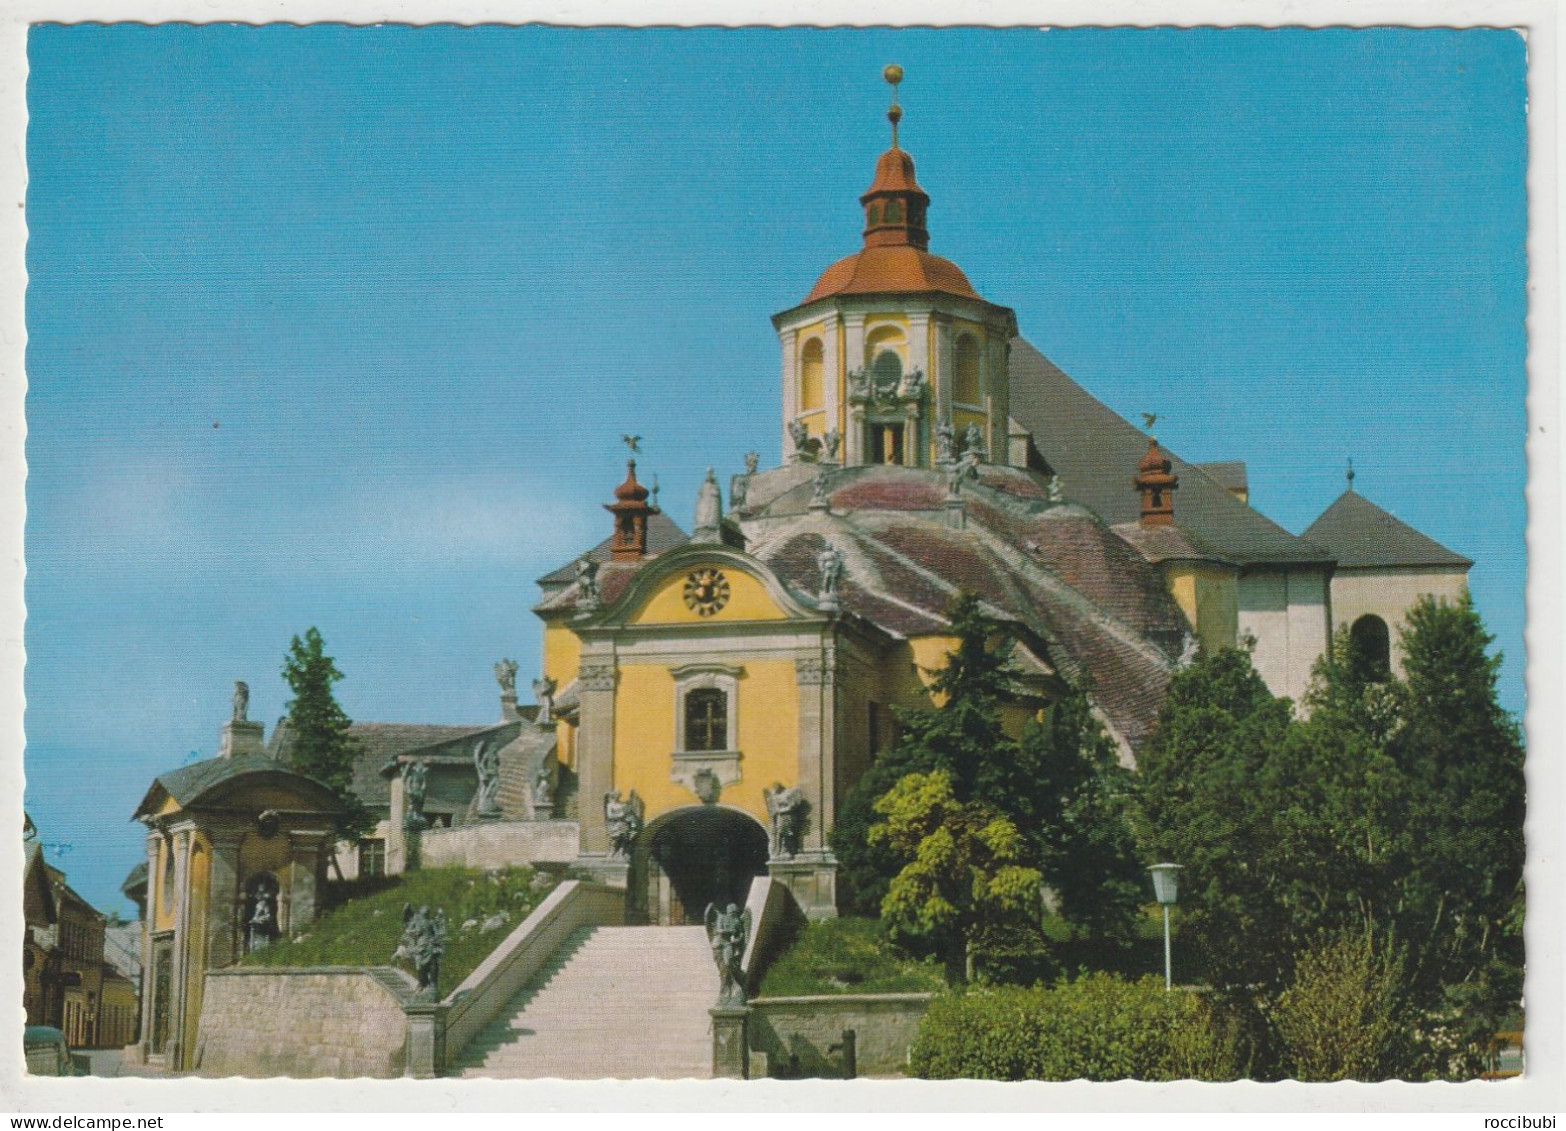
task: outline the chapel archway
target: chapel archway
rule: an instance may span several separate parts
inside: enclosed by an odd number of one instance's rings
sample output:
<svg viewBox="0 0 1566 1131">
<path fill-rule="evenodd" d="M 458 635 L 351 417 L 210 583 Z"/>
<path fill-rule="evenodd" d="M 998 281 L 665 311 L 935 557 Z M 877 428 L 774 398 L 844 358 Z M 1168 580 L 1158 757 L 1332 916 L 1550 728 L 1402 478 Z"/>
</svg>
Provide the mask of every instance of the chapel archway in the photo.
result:
<svg viewBox="0 0 1566 1131">
<path fill-rule="evenodd" d="M 632 921 L 672 926 L 700 924 L 708 903 L 744 905 L 753 878 L 767 874 L 768 835 L 756 819 L 743 811 L 718 805 L 698 805 L 674 810 L 650 822 L 635 842 L 629 879 L 630 917 Z"/>
</svg>

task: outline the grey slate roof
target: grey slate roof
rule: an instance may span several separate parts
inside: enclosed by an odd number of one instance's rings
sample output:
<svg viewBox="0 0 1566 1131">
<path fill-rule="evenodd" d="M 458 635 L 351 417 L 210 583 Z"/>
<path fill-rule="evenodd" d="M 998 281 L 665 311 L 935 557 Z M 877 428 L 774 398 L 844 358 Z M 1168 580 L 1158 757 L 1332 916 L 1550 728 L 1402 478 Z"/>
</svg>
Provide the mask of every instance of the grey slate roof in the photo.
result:
<svg viewBox="0 0 1566 1131">
<path fill-rule="evenodd" d="M 1305 532 L 1305 537 L 1334 553 L 1341 568 L 1390 567 L 1444 567 L 1469 568 L 1473 561 L 1450 550 L 1405 523 L 1350 488 L 1343 493 Z"/>
<path fill-rule="evenodd" d="M 325 784 L 298 772 L 272 757 L 265 755 L 244 755 L 230 758 L 212 758 L 159 774 L 134 815 L 137 819 L 153 808 L 153 797 L 160 789 L 183 807 L 188 805 L 224 782 L 249 774 L 286 774 L 330 795 L 330 789 Z"/>
<path fill-rule="evenodd" d="M 1246 463 L 1242 460 L 1206 462 L 1194 465 L 1229 491 L 1248 491 L 1248 475 Z"/>
<path fill-rule="evenodd" d="M 1010 366 L 1012 416 L 1031 432 L 1035 447 L 1060 477 L 1066 496 L 1094 511 L 1112 526 L 1139 521 L 1140 503 L 1131 481 L 1147 448 L 1147 436 L 1087 392 L 1024 339 L 1013 339 Z M 1289 532 L 1233 496 L 1217 479 L 1160 445 L 1180 479 L 1175 496 L 1175 523 L 1203 545 L 1222 548 L 1222 555 L 1240 565 L 1330 563 L 1331 552 Z"/>
<path fill-rule="evenodd" d="M 684 544 L 689 538 L 666 514 L 660 511 L 649 515 L 647 525 L 647 550 L 649 557 Z M 582 556 L 601 564 L 611 559 L 610 547 L 613 537 L 607 537 L 584 555 L 579 555 L 538 579 L 537 584 L 548 587 L 570 584 L 575 580 L 575 563 Z"/>
</svg>

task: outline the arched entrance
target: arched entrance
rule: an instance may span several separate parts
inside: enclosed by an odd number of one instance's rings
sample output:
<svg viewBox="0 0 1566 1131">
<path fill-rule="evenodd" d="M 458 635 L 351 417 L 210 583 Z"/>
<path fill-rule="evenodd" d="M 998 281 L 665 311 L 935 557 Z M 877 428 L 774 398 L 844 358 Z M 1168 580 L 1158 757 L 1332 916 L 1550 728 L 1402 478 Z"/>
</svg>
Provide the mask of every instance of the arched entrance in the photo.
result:
<svg viewBox="0 0 1566 1131">
<path fill-rule="evenodd" d="M 768 856 L 768 835 L 756 819 L 742 811 L 712 804 L 678 809 L 649 822 L 634 846 L 629 881 L 630 921 L 674 926 L 700 923 L 707 904 L 744 903 L 753 877 L 765 874 Z"/>
</svg>

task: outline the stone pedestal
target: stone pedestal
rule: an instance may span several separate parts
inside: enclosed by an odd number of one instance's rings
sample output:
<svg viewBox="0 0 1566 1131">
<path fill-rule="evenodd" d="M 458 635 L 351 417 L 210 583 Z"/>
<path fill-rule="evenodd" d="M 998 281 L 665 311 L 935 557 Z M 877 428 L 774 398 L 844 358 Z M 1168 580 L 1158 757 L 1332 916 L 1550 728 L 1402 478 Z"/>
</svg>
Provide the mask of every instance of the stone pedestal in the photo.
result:
<svg viewBox="0 0 1566 1131">
<path fill-rule="evenodd" d="M 231 720 L 222 724 L 219 757 L 226 758 L 260 755 L 264 753 L 263 735 L 264 728 L 262 723 L 248 720 Z"/>
<path fill-rule="evenodd" d="M 573 866 L 574 870 L 585 878 L 613 887 L 626 888 L 628 883 L 630 864 L 629 859 L 596 854 L 585 854 L 578 856 Z"/>
<path fill-rule="evenodd" d="M 787 887 L 799 906 L 811 921 L 819 921 L 836 917 L 835 876 L 837 864 L 835 858 L 828 852 L 808 852 L 785 858 L 768 860 L 768 875 Z"/>
<path fill-rule="evenodd" d="M 716 1079 L 749 1079 L 749 1071 L 746 1025 L 751 1010 L 745 1006 L 717 1006 L 708 1011 L 712 1018 L 713 1050 L 712 1076 Z"/>
<path fill-rule="evenodd" d="M 952 529 L 961 530 L 965 529 L 966 523 L 966 513 L 965 506 L 960 498 L 950 497 L 945 500 L 945 513 L 947 525 Z"/>
<path fill-rule="evenodd" d="M 405 1043 L 404 1075 L 412 1078 L 427 1079 L 439 1076 L 445 1068 L 445 1042 L 448 1005 L 440 1002 L 420 1000 L 403 1003 L 403 1009 L 407 1023 Z"/>
<path fill-rule="evenodd" d="M 414 822 L 406 822 L 403 827 L 403 853 L 402 870 L 408 872 L 418 871 L 421 866 L 421 855 L 422 837 L 425 826 L 424 820 L 420 819 Z"/>
</svg>

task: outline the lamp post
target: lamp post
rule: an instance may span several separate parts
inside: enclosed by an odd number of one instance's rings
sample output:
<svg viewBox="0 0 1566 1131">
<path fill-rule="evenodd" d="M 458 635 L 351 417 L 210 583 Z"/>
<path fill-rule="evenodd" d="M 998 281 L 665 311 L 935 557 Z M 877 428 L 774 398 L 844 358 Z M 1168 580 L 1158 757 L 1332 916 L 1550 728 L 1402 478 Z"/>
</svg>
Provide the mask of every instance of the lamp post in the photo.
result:
<svg viewBox="0 0 1566 1131">
<path fill-rule="evenodd" d="M 1183 866 L 1171 863 L 1159 863 L 1148 868 L 1152 874 L 1156 901 L 1161 905 L 1163 915 L 1166 987 L 1166 991 L 1172 990 L 1172 956 L 1170 926 L 1170 907 L 1177 902 L 1178 891 L 1177 872 Z"/>
</svg>

